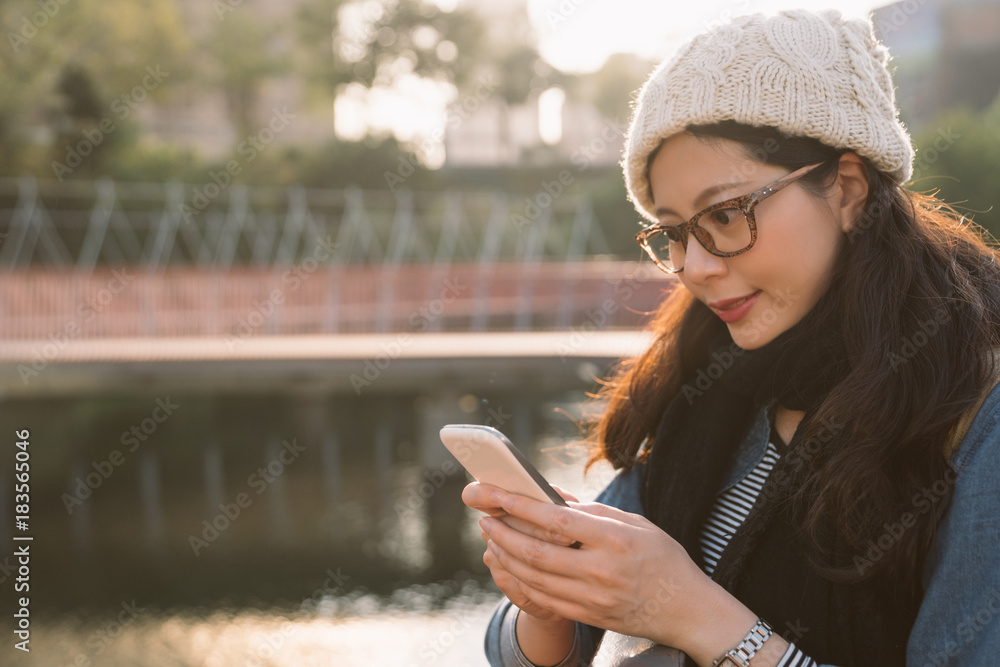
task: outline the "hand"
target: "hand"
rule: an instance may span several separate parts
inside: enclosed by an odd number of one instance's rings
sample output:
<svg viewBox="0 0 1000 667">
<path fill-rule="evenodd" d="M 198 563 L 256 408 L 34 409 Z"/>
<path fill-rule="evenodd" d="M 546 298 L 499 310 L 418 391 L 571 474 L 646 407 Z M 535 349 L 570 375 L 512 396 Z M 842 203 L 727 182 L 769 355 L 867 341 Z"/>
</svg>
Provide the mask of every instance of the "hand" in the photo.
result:
<svg viewBox="0 0 1000 667">
<path fill-rule="evenodd" d="M 464 503 L 471 508 L 485 513 L 495 518 L 501 519 L 509 526 L 524 533 L 535 536 L 541 539 L 547 539 L 546 532 L 540 529 L 537 525 L 516 517 L 511 516 L 495 502 L 496 493 L 507 493 L 502 489 L 492 485 L 472 482 L 463 491 L 462 498 Z M 576 496 L 555 485 L 551 486 L 564 500 L 572 502 L 579 502 Z M 488 543 L 489 539 L 485 533 L 481 533 L 484 542 Z"/>
<path fill-rule="evenodd" d="M 644 517 L 599 504 L 572 503 L 567 509 L 497 490 L 487 497 L 484 486 L 469 495 L 471 501 L 494 510 L 491 517 L 505 511 L 509 516 L 501 520 L 483 518 L 484 539 L 488 539 L 493 557 L 484 557 L 502 591 L 515 593 L 532 615 L 543 612 L 551 618 L 572 619 L 625 634 L 644 637 L 685 651 L 698 660 L 712 653 L 710 660 L 728 648 L 732 637 L 741 638 L 757 619 L 751 612 L 706 575 L 675 540 Z M 583 544 L 579 550 L 564 548 L 578 539 Z M 714 632 L 725 629 L 725 637 L 719 641 Z M 515 529 L 510 525 L 517 518 L 521 528 Z"/>
<path fill-rule="evenodd" d="M 518 517 L 510 516 L 497 502 L 500 494 L 506 494 L 503 490 L 495 486 L 473 482 L 464 489 L 462 495 L 463 502 L 471 508 L 481 511 L 502 522 L 515 530 L 542 540 L 547 539 L 545 531 L 537 525 Z M 505 570 L 489 547 L 490 539 L 486 532 L 481 532 L 481 536 L 487 547 L 483 558 L 484 562 L 489 568 L 496 584 L 509 600 L 523 611 L 541 621 L 562 622 L 566 620 L 531 601 L 520 588 L 519 582 Z M 578 498 L 558 487 L 552 486 L 565 500 L 576 502 Z M 554 543 L 567 546 L 573 542 L 563 539 Z"/>
</svg>

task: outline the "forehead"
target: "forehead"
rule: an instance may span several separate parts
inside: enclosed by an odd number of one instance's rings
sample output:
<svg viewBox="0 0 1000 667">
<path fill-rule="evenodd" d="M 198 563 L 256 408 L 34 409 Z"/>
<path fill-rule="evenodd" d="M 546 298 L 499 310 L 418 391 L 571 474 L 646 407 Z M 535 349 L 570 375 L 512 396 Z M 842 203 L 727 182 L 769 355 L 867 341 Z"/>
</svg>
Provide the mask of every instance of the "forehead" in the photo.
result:
<svg viewBox="0 0 1000 667">
<path fill-rule="evenodd" d="M 720 185 L 731 185 L 733 190 L 750 183 L 756 183 L 774 174 L 781 174 L 781 169 L 758 162 L 749 157 L 738 143 L 724 139 L 706 139 L 685 134 L 679 134 L 664 140 L 650 164 L 649 177 L 654 203 L 657 208 L 668 207 L 675 210 L 695 206 L 698 195 L 708 188 Z"/>
</svg>

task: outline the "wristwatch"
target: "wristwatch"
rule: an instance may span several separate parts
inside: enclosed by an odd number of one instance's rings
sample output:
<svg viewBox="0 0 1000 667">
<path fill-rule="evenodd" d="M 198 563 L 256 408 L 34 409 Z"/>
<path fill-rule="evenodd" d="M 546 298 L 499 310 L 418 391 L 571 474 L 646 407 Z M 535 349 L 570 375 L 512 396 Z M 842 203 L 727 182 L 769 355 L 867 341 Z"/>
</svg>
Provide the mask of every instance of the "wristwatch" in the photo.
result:
<svg viewBox="0 0 1000 667">
<path fill-rule="evenodd" d="M 750 661 L 762 647 L 772 633 L 772 627 L 762 619 L 758 619 L 758 621 L 738 646 L 727 653 L 722 657 L 713 661 L 713 667 L 750 667 Z"/>
</svg>

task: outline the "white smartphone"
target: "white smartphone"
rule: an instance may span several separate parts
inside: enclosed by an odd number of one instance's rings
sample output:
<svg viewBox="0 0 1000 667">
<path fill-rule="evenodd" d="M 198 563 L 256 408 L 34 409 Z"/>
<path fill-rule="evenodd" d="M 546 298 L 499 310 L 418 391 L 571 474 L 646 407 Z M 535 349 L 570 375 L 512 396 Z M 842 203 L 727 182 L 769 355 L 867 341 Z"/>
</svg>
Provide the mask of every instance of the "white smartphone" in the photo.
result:
<svg viewBox="0 0 1000 667">
<path fill-rule="evenodd" d="M 477 481 L 493 485 L 512 493 L 523 495 L 541 501 L 566 506 L 565 502 L 523 454 L 498 430 L 487 426 L 469 424 L 445 425 L 440 431 L 441 440 L 446 447 Z"/>
</svg>

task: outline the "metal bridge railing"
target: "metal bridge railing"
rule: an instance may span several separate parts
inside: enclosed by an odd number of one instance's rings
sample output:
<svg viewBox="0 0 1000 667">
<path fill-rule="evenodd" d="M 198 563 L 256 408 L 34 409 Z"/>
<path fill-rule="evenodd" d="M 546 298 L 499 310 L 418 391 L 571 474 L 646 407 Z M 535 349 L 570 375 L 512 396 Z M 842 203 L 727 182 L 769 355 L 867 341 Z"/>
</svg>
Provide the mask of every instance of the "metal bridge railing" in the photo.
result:
<svg viewBox="0 0 1000 667">
<path fill-rule="evenodd" d="M 319 244 L 334 248 L 324 262 L 329 265 L 382 265 L 521 262 L 574 261 L 610 254 L 607 242 L 586 195 L 539 193 L 537 197 L 511 197 L 499 192 L 439 192 L 335 190 L 233 186 L 211 190 L 177 183 L 154 184 L 104 181 L 59 183 L 26 178 L 0 180 L 0 272 L 41 266 L 71 268 L 83 274 L 102 266 L 128 265 L 155 272 L 182 265 L 227 270 L 234 266 L 286 267 L 314 255 Z"/>
</svg>

